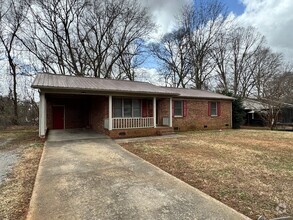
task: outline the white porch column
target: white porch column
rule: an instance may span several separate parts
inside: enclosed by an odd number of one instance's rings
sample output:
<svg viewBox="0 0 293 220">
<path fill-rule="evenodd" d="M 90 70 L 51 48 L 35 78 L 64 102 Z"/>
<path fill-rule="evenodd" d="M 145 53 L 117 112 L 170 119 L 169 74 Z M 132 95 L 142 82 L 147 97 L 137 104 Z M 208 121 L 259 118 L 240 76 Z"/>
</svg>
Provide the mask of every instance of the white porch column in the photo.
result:
<svg viewBox="0 0 293 220">
<path fill-rule="evenodd" d="M 46 130 L 47 128 L 46 123 L 47 125 L 46 114 L 47 116 L 46 111 L 46 102 L 45 93 L 40 92 L 40 96 L 39 111 L 39 135 L 40 137 L 44 137 L 46 134 Z"/>
<path fill-rule="evenodd" d="M 111 130 L 112 130 L 112 97 L 113 96 L 109 95 L 109 124 L 108 129 Z"/>
<path fill-rule="evenodd" d="M 172 103 L 173 105 L 172 101 L 172 98 L 170 98 L 169 105 L 169 127 L 172 127 L 172 120 L 173 110 Z"/>
<path fill-rule="evenodd" d="M 153 114 L 154 128 L 156 128 L 156 97 L 153 97 Z"/>
</svg>

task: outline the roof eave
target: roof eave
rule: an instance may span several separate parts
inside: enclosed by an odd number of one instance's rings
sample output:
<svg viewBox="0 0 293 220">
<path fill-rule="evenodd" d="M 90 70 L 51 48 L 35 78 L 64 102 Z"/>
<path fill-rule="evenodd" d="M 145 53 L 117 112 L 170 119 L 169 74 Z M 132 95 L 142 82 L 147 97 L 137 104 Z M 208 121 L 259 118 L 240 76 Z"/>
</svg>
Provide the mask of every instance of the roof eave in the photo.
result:
<svg viewBox="0 0 293 220">
<path fill-rule="evenodd" d="M 94 89 L 74 88 L 65 88 L 59 87 L 61 88 L 42 86 L 32 85 L 32 88 L 37 89 L 39 89 L 45 92 L 49 92 L 52 93 L 55 91 L 59 93 L 63 93 L 61 92 L 67 93 L 69 92 L 73 94 L 73 93 L 80 94 L 98 94 L 96 93 L 103 94 L 134 94 L 149 95 L 168 96 L 174 97 L 175 96 L 179 96 L 179 94 L 177 93 L 170 93 L 158 92 L 138 91 L 114 90 L 100 90 Z"/>
</svg>

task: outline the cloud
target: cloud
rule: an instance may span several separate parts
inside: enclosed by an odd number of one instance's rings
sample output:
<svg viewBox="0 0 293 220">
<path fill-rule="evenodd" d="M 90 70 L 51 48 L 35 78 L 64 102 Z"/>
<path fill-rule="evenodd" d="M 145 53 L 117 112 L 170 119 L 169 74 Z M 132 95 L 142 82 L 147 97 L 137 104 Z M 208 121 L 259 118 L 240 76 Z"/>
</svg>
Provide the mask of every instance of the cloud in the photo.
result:
<svg viewBox="0 0 293 220">
<path fill-rule="evenodd" d="M 242 1 L 246 8 L 243 14 L 238 17 L 239 22 L 245 25 L 250 25 L 256 27 L 266 38 L 269 44 L 275 51 L 283 53 L 288 61 L 293 57 L 293 30 L 292 26 L 293 22 L 293 0 L 243 0 Z"/>
<path fill-rule="evenodd" d="M 141 0 L 142 4 L 150 9 L 153 19 L 154 23 L 157 25 L 157 30 L 152 36 L 152 38 L 156 38 L 154 40 L 158 39 L 164 35 L 165 33 L 169 32 L 173 29 L 176 22 L 176 17 L 180 12 L 180 11 L 185 4 L 190 2 L 192 0 Z"/>
<path fill-rule="evenodd" d="M 164 82 L 164 78 L 160 75 L 157 69 L 153 68 L 137 68 L 136 71 L 136 79 L 134 80 L 139 81 L 148 82 L 155 85 L 160 86 L 165 86 Z"/>
</svg>

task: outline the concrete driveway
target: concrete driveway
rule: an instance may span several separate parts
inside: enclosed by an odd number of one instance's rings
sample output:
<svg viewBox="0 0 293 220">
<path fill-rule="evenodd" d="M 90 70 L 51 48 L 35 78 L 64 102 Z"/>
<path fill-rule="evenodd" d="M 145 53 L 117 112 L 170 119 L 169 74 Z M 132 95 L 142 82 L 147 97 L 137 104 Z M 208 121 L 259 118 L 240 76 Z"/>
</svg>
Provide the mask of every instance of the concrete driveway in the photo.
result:
<svg viewBox="0 0 293 220">
<path fill-rule="evenodd" d="M 112 140 L 104 135 L 86 130 L 52 130 L 49 134 L 44 150 L 37 176 L 29 211 L 28 219 L 110 219 L 209 219 L 249 219 L 234 210 L 194 188 L 125 150 Z"/>
</svg>

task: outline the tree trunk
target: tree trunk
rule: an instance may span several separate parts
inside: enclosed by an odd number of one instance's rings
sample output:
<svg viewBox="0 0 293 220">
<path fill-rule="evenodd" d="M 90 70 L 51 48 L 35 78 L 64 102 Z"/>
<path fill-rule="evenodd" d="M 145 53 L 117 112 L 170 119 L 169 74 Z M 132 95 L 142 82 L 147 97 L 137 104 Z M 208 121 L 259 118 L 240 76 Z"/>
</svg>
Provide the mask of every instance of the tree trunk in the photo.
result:
<svg viewBox="0 0 293 220">
<path fill-rule="evenodd" d="M 14 125 L 18 125 L 18 105 L 17 88 L 16 71 L 15 65 L 13 62 L 12 67 L 13 83 L 13 98 L 14 112 L 14 116 L 12 121 Z"/>
</svg>

